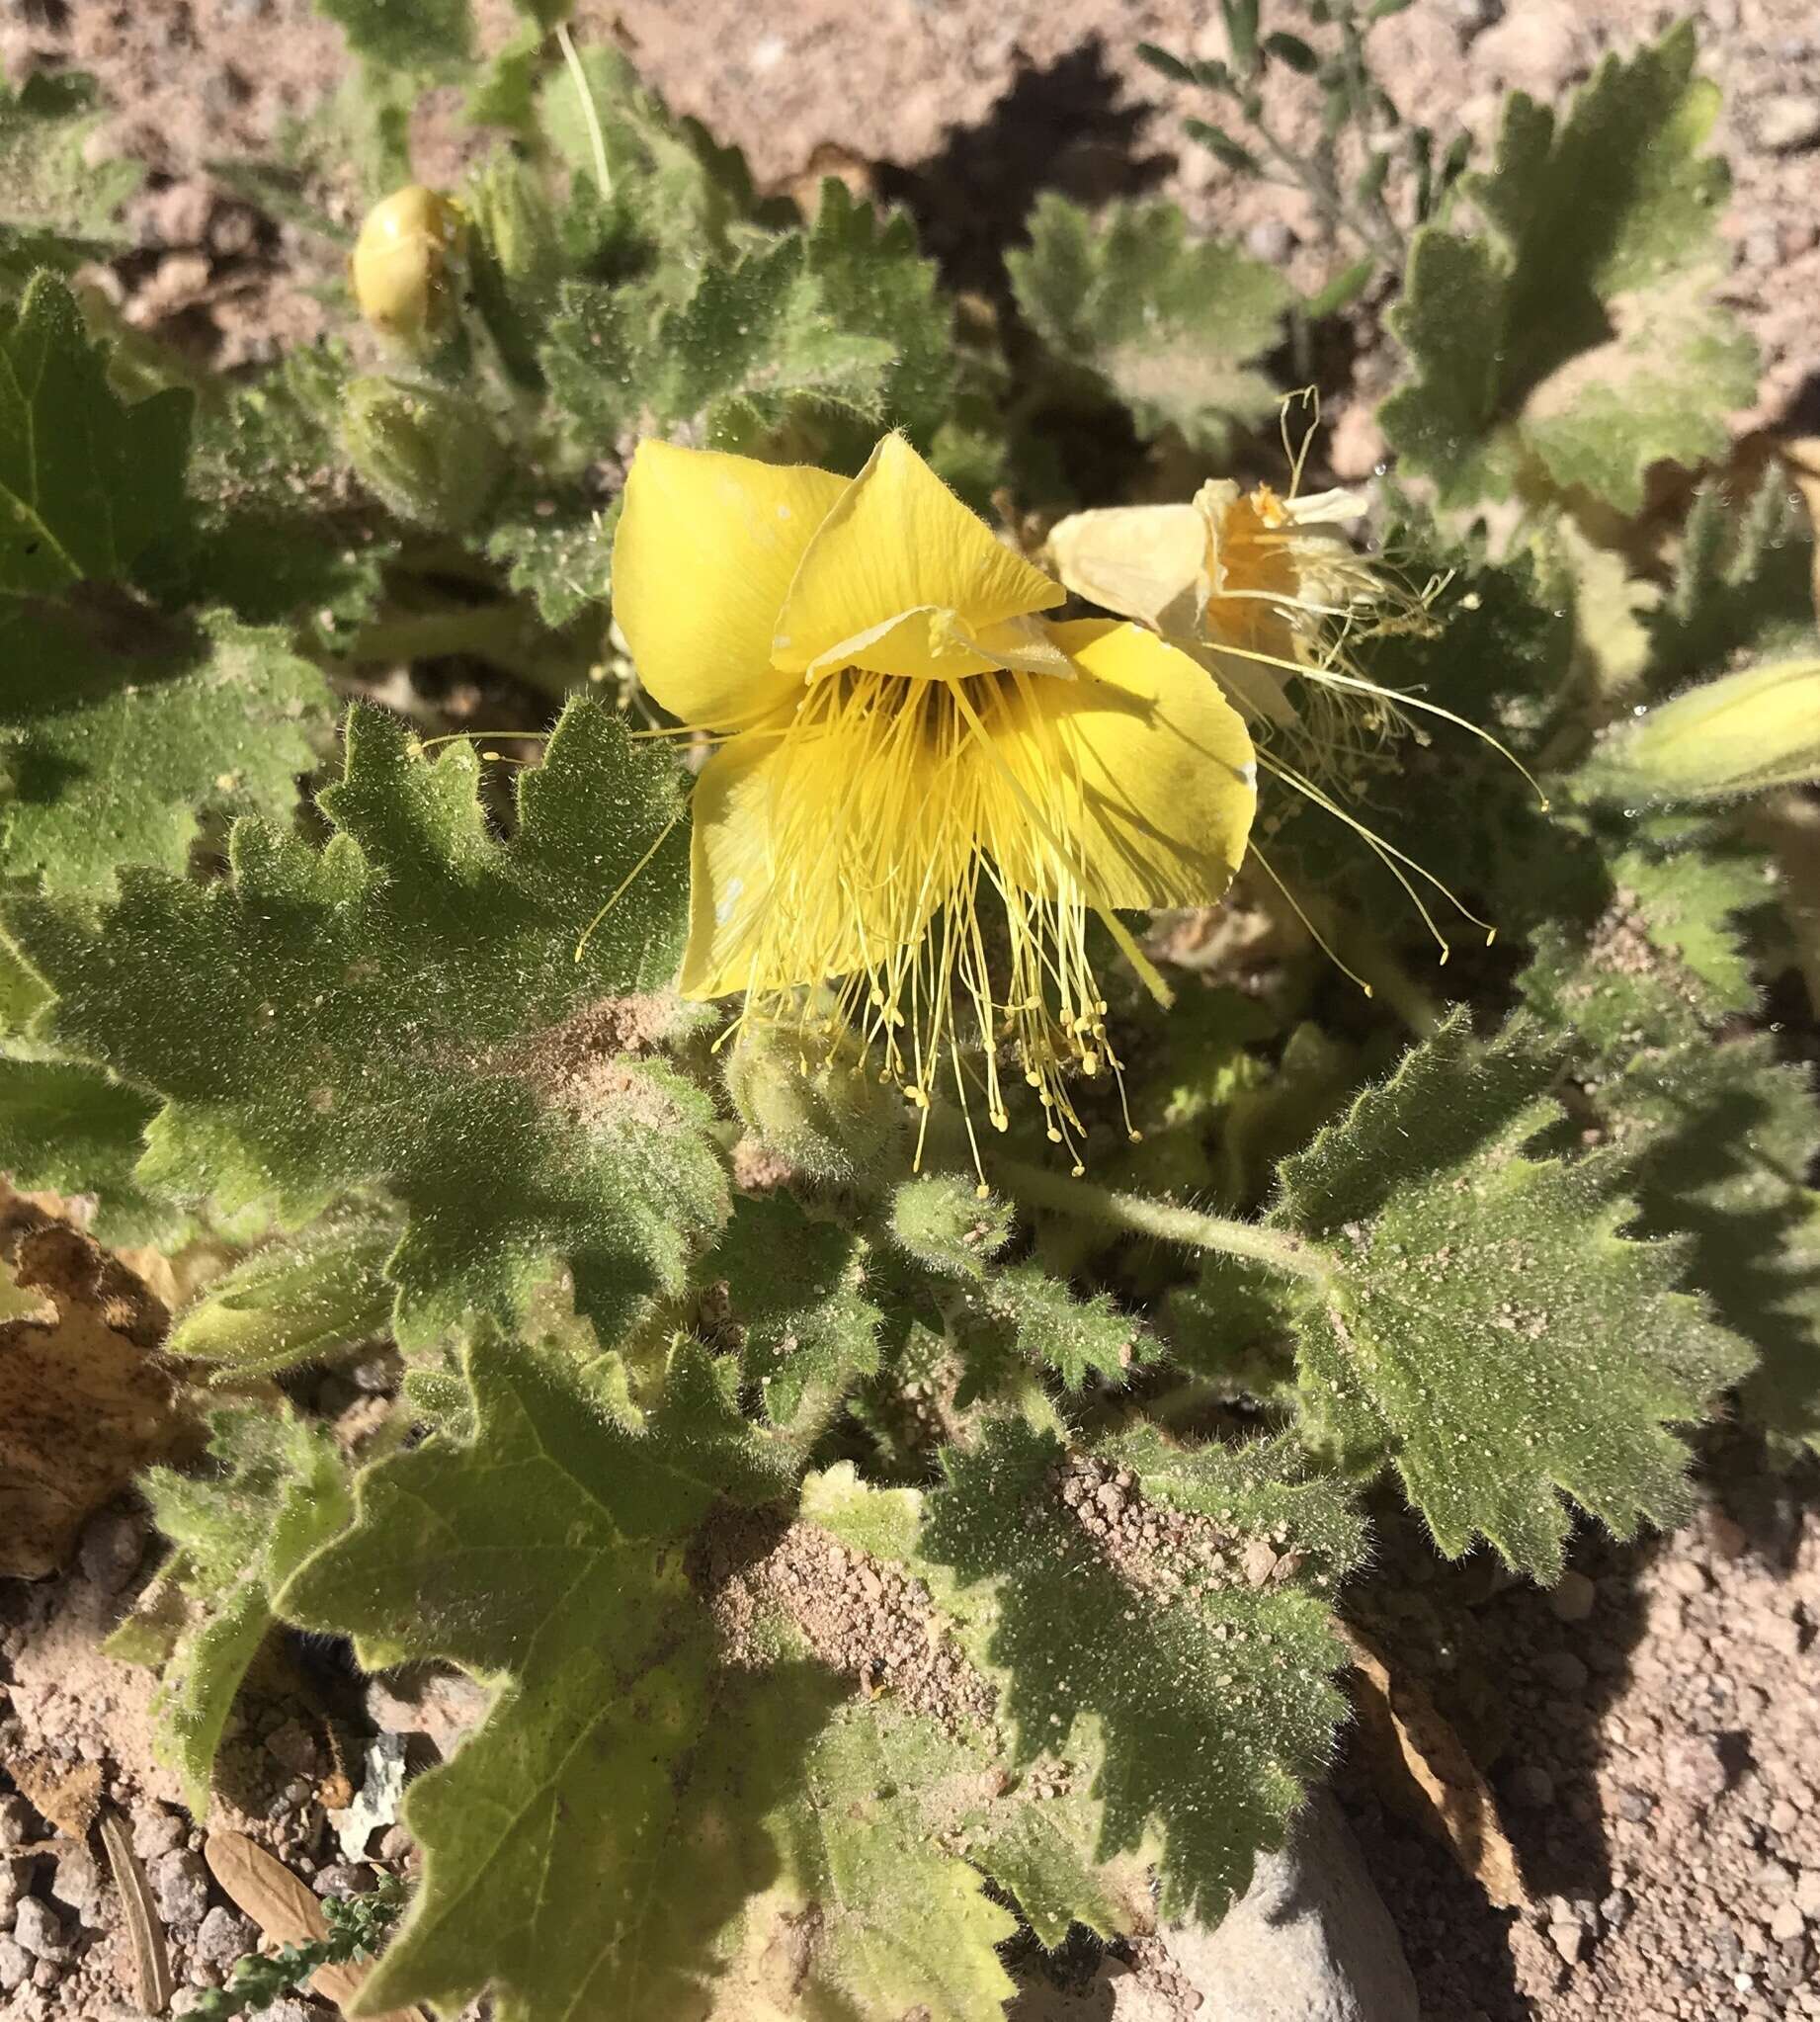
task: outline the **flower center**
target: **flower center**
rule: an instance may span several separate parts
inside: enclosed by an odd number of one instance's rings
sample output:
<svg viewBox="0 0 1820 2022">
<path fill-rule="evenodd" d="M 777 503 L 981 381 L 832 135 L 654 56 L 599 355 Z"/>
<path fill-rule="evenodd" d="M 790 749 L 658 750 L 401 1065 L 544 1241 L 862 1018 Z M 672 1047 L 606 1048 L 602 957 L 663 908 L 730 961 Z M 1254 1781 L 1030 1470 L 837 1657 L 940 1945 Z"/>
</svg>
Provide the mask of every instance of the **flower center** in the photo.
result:
<svg viewBox="0 0 1820 2022">
<path fill-rule="evenodd" d="M 1043 1106 L 1048 1137 L 1075 1152 L 1084 1128 L 1069 1094 L 1069 1077 L 1119 1069 L 1107 1042 L 1104 1003 L 1085 947 L 1089 911 L 1081 841 L 1086 798 L 1078 758 L 1034 693 L 1044 678 L 1014 670 L 947 681 L 904 678 L 849 667 L 815 680 L 787 716 L 755 734 L 783 740 L 766 773 L 767 881 L 747 922 L 752 981 L 744 1014 L 794 1025 L 803 1039 L 805 1069 L 855 1045 L 862 1064 L 898 1085 L 923 1112 L 945 1076 L 971 1137 L 976 1110 L 998 1131 L 1007 1128 L 1003 1065 L 1008 1057 Z M 803 989 L 830 977 L 827 992 Z"/>
</svg>

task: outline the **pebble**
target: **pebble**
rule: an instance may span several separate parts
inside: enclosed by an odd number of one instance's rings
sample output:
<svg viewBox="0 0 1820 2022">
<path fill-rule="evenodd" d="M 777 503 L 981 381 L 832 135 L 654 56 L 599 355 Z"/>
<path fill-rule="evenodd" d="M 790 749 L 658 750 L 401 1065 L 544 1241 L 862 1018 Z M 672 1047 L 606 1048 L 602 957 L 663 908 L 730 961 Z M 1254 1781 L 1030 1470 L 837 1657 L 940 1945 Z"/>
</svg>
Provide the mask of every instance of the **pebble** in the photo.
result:
<svg viewBox="0 0 1820 2022">
<path fill-rule="evenodd" d="M 1548 1937 L 1564 1962 L 1571 1967 L 1579 1963 L 1588 1948 L 1589 1934 L 1578 1920 L 1555 1921 L 1548 1926 Z"/>
<path fill-rule="evenodd" d="M 1820 1919 L 1820 1870 L 1805 1868 L 1798 1873 L 1792 1899 L 1805 1915 Z"/>
<path fill-rule="evenodd" d="M 157 1860 L 151 1871 L 150 1879 L 160 1913 L 167 1926 L 195 1925 L 201 1922 L 208 1908 L 208 1877 L 201 1857 L 191 1852 L 182 1850 L 165 1854 Z"/>
<path fill-rule="evenodd" d="M 241 1958 L 256 1950 L 258 1933 L 252 1923 L 237 1912 L 217 1905 L 208 1909 L 203 1920 L 194 1945 L 195 1956 L 202 1961 L 225 1970 Z"/>
<path fill-rule="evenodd" d="M 30 1957 L 10 1936 L 0 1935 L 0 1991 L 12 1993 L 30 1978 L 33 1963 Z"/>
<path fill-rule="evenodd" d="M 1268 265 L 1280 267 L 1287 262 L 1294 248 L 1294 236 L 1287 224 L 1279 219 L 1268 219 L 1250 227 L 1245 236 L 1246 248 L 1254 258 Z"/>
<path fill-rule="evenodd" d="M 8 1925 L 20 1900 L 29 1893 L 32 1879 L 32 1863 L 9 1858 L 0 1858 L 0 1926 Z"/>
<path fill-rule="evenodd" d="M 1776 93 L 1758 101 L 1752 112 L 1751 124 L 1759 144 L 1772 152 L 1790 153 L 1801 151 L 1820 142 L 1820 97 L 1793 93 Z"/>
<path fill-rule="evenodd" d="M 1588 1667 L 1581 1658 L 1568 1651 L 1551 1651 L 1540 1657 L 1535 1664 L 1536 1673 L 1557 1691 L 1572 1694 L 1583 1690 L 1589 1679 Z"/>
<path fill-rule="evenodd" d="M 1769 1923 L 1770 1935 L 1781 1943 L 1802 1937 L 1805 1927 L 1805 1919 L 1799 1905 L 1790 1898 L 1779 1903 Z"/>
<path fill-rule="evenodd" d="M 28 1896 L 18 1904 L 13 1929 L 14 1940 L 23 1951 L 38 1959 L 60 1959 L 68 1955 L 68 1942 L 62 1921 L 51 1907 L 40 1897 Z"/>
<path fill-rule="evenodd" d="M 34 1837 L 31 1812 L 23 1798 L 8 1794 L 0 1797 L 0 1847 L 10 1847 L 19 1845 Z"/>
<path fill-rule="evenodd" d="M 1710 1803 L 1724 1793 L 1728 1780 L 1726 1770 L 1716 1742 L 1711 1737 L 1696 1734 L 1682 1734 L 1671 1737 L 1664 1750 L 1665 1777 L 1669 1787 L 1699 1803 Z"/>
<path fill-rule="evenodd" d="M 181 1845 L 185 1824 L 180 1814 L 159 1804 L 148 1803 L 132 1808 L 131 1818 L 133 1847 L 140 1860 L 148 1863 Z"/>
<path fill-rule="evenodd" d="M 324 1867 L 316 1876 L 312 1885 L 318 1896 L 359 1895 L 369 1893 L 377 1885 L 374 1871 L 368 1865 L 343 1862 Z"/>
<path fill-rule="evenodd" d="M 129 1508 L 102 1511 L 87 1524 L 79 1540 L 78 1557 L 82 1570 L 99 1593 L 110 1596 L 120 1593 L 128 1583 L 143 1559 L 150 1528 L 143 1513 Z"/>
<path fill-rule="evenodd" d="M 1550 1593 L 1548 1606 L 1555 1619 L 1568 1624 L 1584 1622 L 1592 1615 L 1597 1597 L 1597 1590 L 1592 1579 L 1577 1570 L 1567 1570 Z"/>
<path fill-rule="evenodd" d="M 1554 1801 L 1554 1781 L 1548 1770 L 1531 1765 L 1519 1768 L 1511 1779 L 1512 1796 L 1519 1805 L 1533 1809 L 1543 1809 Z"/>
<path fill-rule="evenodd" d="M 92 1929 L 103 1929 L 112 1921 L 107 1908 L 110 1891 L 99 1862 L 86 1846 L 76 1846 L 58 1854 L 52 1892 L 58 1901 L 74 1911 L 82 1923 Z"/>
</svg>

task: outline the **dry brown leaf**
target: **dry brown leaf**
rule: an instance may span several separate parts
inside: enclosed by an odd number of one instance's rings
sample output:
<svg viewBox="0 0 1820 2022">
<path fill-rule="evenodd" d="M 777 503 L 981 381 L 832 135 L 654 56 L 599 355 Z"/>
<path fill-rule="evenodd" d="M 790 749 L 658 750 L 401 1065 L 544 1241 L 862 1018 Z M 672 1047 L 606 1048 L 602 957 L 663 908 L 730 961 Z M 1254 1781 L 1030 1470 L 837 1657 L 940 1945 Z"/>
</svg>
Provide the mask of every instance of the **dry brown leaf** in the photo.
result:
<svg viewBox="0 0 1820 2022">
<path fill-rule="evenodd" d="M 815 144 L 801 167 L 781 179 L 776 191 L 793 201 L 804 217 L 813 220 L 819 209 L 822 185 L 828 177 L 841 181 L 856 200 L 869 203 L 874 195 L 874 175 L 872 164 L 839 143 L 825 140 Z"/>
<path fill-rule="evenodd" d="M 317 1896 L 293 1872 L 244 1835 L 215 1831 L 205 1841 L 204 1858 L 213 1877 L 235 1905 L 278 1944 L 301 1944 L 328 1937 L 329 1927 Z M 324 1966 L 310 1979 L 311 1990 L 345 2010 L 349 2010 L 370 1969 L 367 1965 Z M 374 2018 L 374 2022 L 426 2022 L 421 2010 L 412 2007 Z"/>
<path fill-rule="evenodd" d="M 1494 1797 L 1453 1729 L 1417 1680 L 1394 1676 L 1380 1655 L 1354 1630 L 1347 1631 L 1355 1663 L 1354 1696 L 1367 1760 L 1387 1803 L 1447 1840 L 1461 1869 L 1479 1883 L 1491 1904 L 1505 1908 L 1527 1908 L 1530 1900 L 1513 1848 L 1499 1823 Z"/>
<path fill-rule="evenodd" d="M 137 2004 L 151 2016 L 163 2015 L 175 1992 L 162 1924 L 156 1912 L 143 1867 L 133 1850 L 130 1833 L 119 1811 L 111 1806 L 103 1806 L 99 1818 L 101 1838 L 121 1900 L 128 1939 L 132 1983 Z"/>
<path fill-rule="evenodd" d="M 168 1318 L 141 1281 L 77 1230 L 57 1221 L 15 1226 L 14 1276 L 21 1287 L 45 1293 L 56 1307 L 56 1319 L 17 1318 L 0 1325 L 0 1575 L 38 1578 L 54 1571 L 66 1559 L 87 1516 L 127 1485 L 143 1467 L 169 1454 L 192 1426 L 173 1369 L 155 1352 Z"/>
<path fill-rule="evenodd" d="M 83 1841 L 97 1817 L 103 1774 L 98 1763 L 84 1763 L 72 1769 L 42 1754 L 8 1758 L 4 1765 L 18 1789 L 56 1830 L 72 1840 Z"/>
</svg>

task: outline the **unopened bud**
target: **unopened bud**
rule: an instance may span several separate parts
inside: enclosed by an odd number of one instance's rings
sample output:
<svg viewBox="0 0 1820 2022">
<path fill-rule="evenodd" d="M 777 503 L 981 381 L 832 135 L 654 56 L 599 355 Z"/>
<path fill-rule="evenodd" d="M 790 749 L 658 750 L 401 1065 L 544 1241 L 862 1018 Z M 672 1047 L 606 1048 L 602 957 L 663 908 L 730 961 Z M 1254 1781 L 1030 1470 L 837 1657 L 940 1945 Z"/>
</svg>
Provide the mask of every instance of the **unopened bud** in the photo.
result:
<svg viewBox="0 0 1820 2022">
<path fill-rule="evenodd" d="M 1716 799 L 1820 779 L 1820 658 L 1777 661 L 1709 681 L 1639 715 L 1611 733 L 1584 770 L 1583 785 L 1597 798 L 1685 802 Z"/>
<path fill-rule="evenodd" d="M 417 344 L 440 337 L 453 322 L 457 304 L 456 282 L 466 233 L 461 211 L 451 200 L 425 187 L 413 184 L 395 192 L 369 211 L 357 239 L 351 262 L 353 287 L 362 315 L 377 332 L 402 342 Z"/>
<path fill-rule="evenodd" d="M 967 1278 L 983 1277 L 987 1262 L 1009 1242 L 1014 1222 L 1009 1206 L 989 1198 L 982 1202 L 976 1185 L 952 1175 L 925 1174 L 901 1183 L 892 1199 L 890 1228 L 897 1243 L 920 1262 L 946 1275 Z"/>
<path fill-rule="evenodd" d="M 363 483 L 399 517 L 437 530 L 455 532 L 473 523 L 486 507 L 505 469 L 505 452 L 487 419 L 467 398 L 445 389 L 377 376 L 352 380 L 344 393 L 342 428 L 344 447 Z"/>
<path fill-rule="evenodd" d="M 766 1146 L 807 1176 L 831 1184 L 852 1184 L 873 1178 L 905 1127 L 902 1096 L 863 1067 L 851 1047 L 838 1046 L 831 1058 L 825 1042 L 804 1053 L 804 1043 L 791 1030 L 757 1026 L 748 1028 L 725 1057 L 724 1078 L 729 1097 L 744 1126 Z"/>
</svg>

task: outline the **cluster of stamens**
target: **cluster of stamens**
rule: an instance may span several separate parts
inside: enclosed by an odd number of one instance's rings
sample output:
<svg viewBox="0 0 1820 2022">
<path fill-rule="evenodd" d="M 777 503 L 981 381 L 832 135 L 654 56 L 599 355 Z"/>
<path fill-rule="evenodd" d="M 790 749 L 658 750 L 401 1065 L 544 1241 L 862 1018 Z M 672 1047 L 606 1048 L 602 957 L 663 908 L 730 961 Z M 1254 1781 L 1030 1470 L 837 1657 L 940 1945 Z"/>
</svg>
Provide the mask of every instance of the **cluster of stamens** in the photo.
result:
<svg viewBox="0 0 1820 2022">
<path fill-rule="evenodd" d="M 758 733 L 782 742 L 770 766 L 768 887 L 745 920 L 738 954 L 755 977 L 831 977 L 823 991 L 754 985 L 741 1016 L 793 1026 L 802 1040 L 805 1071 L 848 1052 L 924 1113 L 946 1078 L 978 1156 L 975 1110 L 995 1132 L 1008 1129 L 1005 1059 L 1013 1061 L 1043 1110 L 1048 1139 L 1067 1145 L 1078 1173 L 1084 1125 L 1069 1092 L 1072 1076 L 1120 1075 L 1086 944 L 1091 905 L 1084 855 L 1084 790 L 1077 759 L 1033 691 L 1040 678 L 1017 670 L 928 681 L 850 668 L 812 682 L 787 716 Z"/>
</svg>

